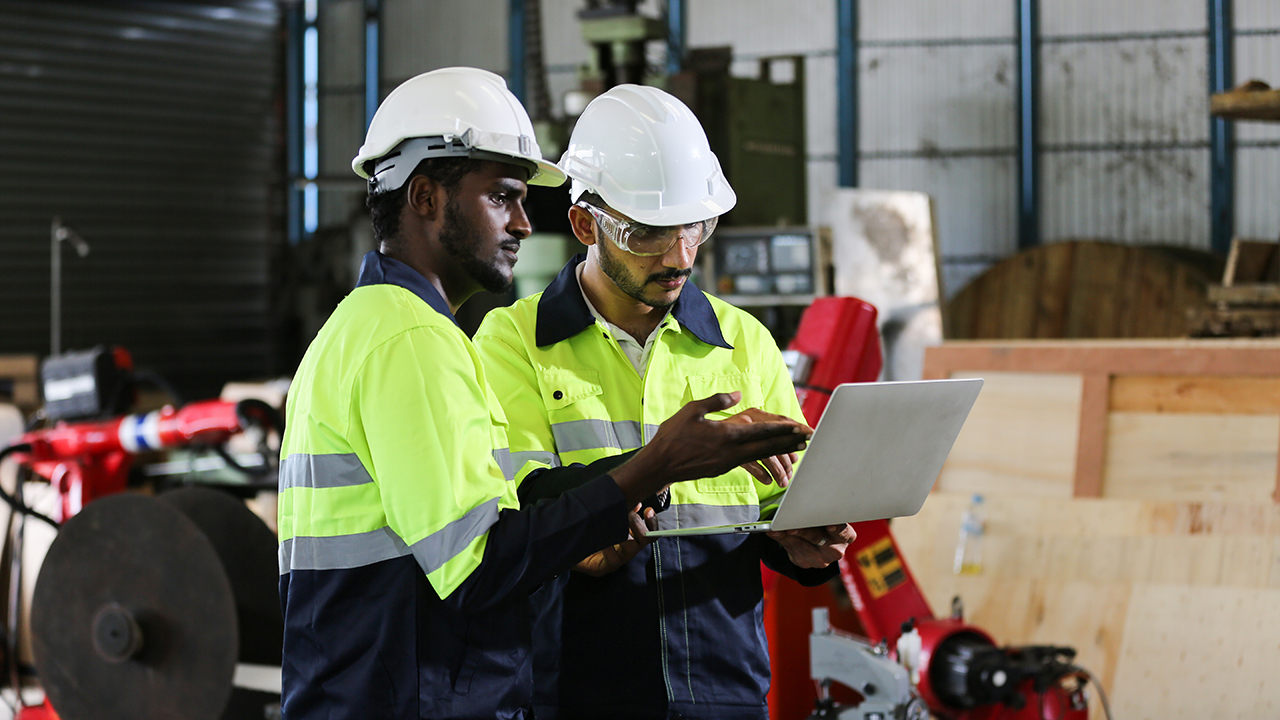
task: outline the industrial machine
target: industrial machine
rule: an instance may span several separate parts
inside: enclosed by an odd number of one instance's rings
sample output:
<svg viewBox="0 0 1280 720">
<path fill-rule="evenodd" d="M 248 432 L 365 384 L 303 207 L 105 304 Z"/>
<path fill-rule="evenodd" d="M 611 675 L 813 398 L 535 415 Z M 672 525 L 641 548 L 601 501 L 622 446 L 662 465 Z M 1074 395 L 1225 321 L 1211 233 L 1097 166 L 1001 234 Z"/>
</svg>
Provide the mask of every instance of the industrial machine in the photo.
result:
<svg viewBox="0 0 1280 720">
<path fill-rule="evenodd" d="M 860 637 L 831 628 L 826 608 L 813 609 L 814 623 L 810 643 L 810 674 L 819 687 L 815 717 L 849 720 L 921 720 L 931 715 L 949 720 L 1086 720 L 1089 711 L 1084 687 L 1091 675 L 1074 664 L 1074 649 L 1048 646 L 1000 647 L 986 632 L 965 622 L 959 598 L 954 601 L 950 618 L 936 618 L 898 549 L 886 520 L 856 523 L 857 536 L 841 562 L 841 577 L 866 636 Z M 816 424 L 834 387 L 843 382 L 874 382 L 882 366 L 874 307 L 856 298 L 827 297 L 816 300 L 802 316 L 796 336 L 785 353 L 807 421 Z M 855 691 L 862 700 L 837 704 L 828 692 L 835 683 Z"/>
<path fill-rule="evenodd" d="M 274 486 L 272 454 L 264 445 L 268 430 L 283 430 L 277 410 L 262 401 L 200 401 L 140 414 L 118 414 L 131 405 L 136 378 L 128 352 L 114 347 L 47 358 L 42 368 L 45 427 L 30 429 L 0 453 L 20 464 L 15 491 L 0 494 L 11 508 L 9 618 L 5 657 L 11 688 L 21 688 L 24 673 L 18 641 L 23 593 L 21 585 L 25 520 L 34 517 L 58 531 L 42 560 L 30 607 L 30 645 L 36 676 L 47 697 L 43 705 L 19 709 L 18 720 L 114 718 L 260 719 L 278 712 L 282 622 L 277 594 L 276 539 L 271 529 L 231 493 L 208 487 L 183 487 L 153 494 L 124 491 L 146 474 L 133 472 L 140 457 L 173 448 L 202 448 L 253 479 L 245 487 Z M 263 441 L 260 464 L 245 466 L 222 445 L 251 427 Z M 44 480 L 58 492 L 58 507 L 47 515 L 27 505 L 23 485 Z"/>
</svg>

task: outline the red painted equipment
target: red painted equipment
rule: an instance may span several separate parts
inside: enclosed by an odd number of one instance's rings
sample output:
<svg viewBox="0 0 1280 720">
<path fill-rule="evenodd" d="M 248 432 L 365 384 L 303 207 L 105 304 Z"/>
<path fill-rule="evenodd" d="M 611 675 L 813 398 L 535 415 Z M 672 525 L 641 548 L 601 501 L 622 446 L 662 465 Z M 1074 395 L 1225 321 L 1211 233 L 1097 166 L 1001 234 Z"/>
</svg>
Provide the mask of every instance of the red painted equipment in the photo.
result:
<svg viewBox="0 0 1280 720">
<path fill-rule="evenodd" d="M 278 705 L 278 696 L 261 697 L 232 684 L 236 661 L 270 666 L 280 663 L 278 601 L 275 590 L 275 535 L 242 504 L 227 494 L 206 489 L 187 489 L 158 495 L 123 494 L 138 453 L 184 447 L 211 447 L 226 463 L 256 477 L 269 467 L 242 467 L 221 446 L 250 425 L 281 431 L 279 413 L 264 402 L 211 400 L 105 419 L 129 409 L 135 379 L 129 354 L 117 347 L 47 359 L 44 373 L 45 411 L 54 424 L 25 434 L 0 451 L 50 483 L 59 492 L 59 505 L 49 518 L 25 505 L 20 492 L 4 498 L 18 511 L 59 527 L 59 534 L 44 559 L 32 602 L 32 648 L 41 685 L 69 719 L 100 716 L 173 717 L 172 703 L 191 703 L 183 717 L 215 717 L 239 701 L 239 712 L 224 717 L 263 717 L 264 705 Z M 146 615 L 140 626 L 167 629 L 150 637 L 140 631 L 133 657 L 99 657 L 104 651 L 96 645 L 109 621 L 140 610 Z M 169 531 L 154 523 L 134 522 L 134 515 L 104 525 L 102 508 L 109 506 L 171 520 Z M 235 621 L 218 623 L 189 613 L 191 594 L 202 596 L 202 609 L 221 603 Z M 48 698 L 39 705 L 19 707 L 15 720 L 60 720 Z M 15 624 L 11 618 L 3 657 L 13 678 L 18 678 Z M 121 707 L 121 697 L 147 711 L 114 714 L 101 708 Z M 20 585 L 10 587 L 10 608 L 19 608 Z M 199 647 L 219 650 L 192 654 L 193 639 L 210 639 Z M 15 552 L 11 575 L 20 577 L 21 549 Z M 181 582 L 175 567 L 207 584 Z M 205 667 L 216 660 L 226 666 L 220 674 Z M 98 619 L 71 624 L 65 618 L 81 616 Z M 149 642 L 165 652 L 143 652 Z M 92 597 L 78 582 L 105 597 Z"/>
<path fill-rule="evenodd" d="M 808 368 L 795 383 L 804 416 L 814 425 L 821 416 L 836 385 L 848 382 L 871 382 L 877 379 L 883 364 L 879 335 L 877 329 L 877 310 L 873 305 L 852 297 L 826 297 L 816 299 L 802 316 L 797 332 L 787 350 L 800 353 L 807 361 L 801 359 L 801 366 Z"/>
<path fill-rule="evenodd" d="M 188 404 L 180 409 L 169 407 L 146 414 L 126 416 L 101 422 L 59 423 L 53 427 L 29 432 L 14 443 L 30 447 L 16 452 L 14 456 L 57 487 L 62 499 L 58 521 L 65 521 L 94 499 L 124 490 L 134 455 L 139 452 L 199 444 L 218 445 L 242 430 L 239 403 L 211 400 Z"/>
<path fill-rule="evenodd" d="M 857 535 L 840 564 L 841 576 L 862 628 L 841 628 L 864 636 L 873 644 L 886 642 L 891 657 L 914 671 L 912 681 L 934 716 L 948 720 L 1087 720 L 1083 671 L 1072 664 L 1074 649 L 1051 647 L 999 648 L 987 633 L 962 621 L 957 603 L 951 618 L 936 619 L 892 537 L 888 520 L 855 523 Z M 788 351 L 799 351 L 804 357 L 789 353 L 797 390 L 807 421 L 815 426 L 835 387 L 843 382 L 874 382 L 882 367 L 875 307 L 855 298 L 819 298 L 806 311 Z M 770 695 L 770 713 L 775 720 L 796 720 L 807 717 L 817 695 L 809 678 L 808 657 L 781 657 L 771 652 L 775 686 Z M 810 606 L 774 607 L 765 617 L 810 617 L 810 609 L 821 604 L 808 595 Z M 767 626 L 771 649 L 783 624 L 776 621 Z M 770 589 L 766 600 L 781 600 L 784 594 Z"/>
</svg>

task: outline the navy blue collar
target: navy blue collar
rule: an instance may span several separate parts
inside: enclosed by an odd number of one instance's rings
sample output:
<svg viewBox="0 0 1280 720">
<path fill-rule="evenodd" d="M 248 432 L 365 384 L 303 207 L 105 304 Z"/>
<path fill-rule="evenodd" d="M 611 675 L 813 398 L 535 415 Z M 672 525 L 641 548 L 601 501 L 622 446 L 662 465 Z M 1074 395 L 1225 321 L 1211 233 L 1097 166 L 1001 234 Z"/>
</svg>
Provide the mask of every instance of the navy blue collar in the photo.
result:
<svg viewBox="0 0 1280 720">
<path fill-rule="evenodd" d="M 445 300 L 436 288 L 420 273 L 404 263 L 384 255 L 377 251 L 370 251 L 363 258 L 356 287 L 381 284 L 389 284 L 402 287 L 410 291 L 438 312 L 457 325 L 457 321 Z"/>
<path fill-rule="evenodd" d="M 578 281 L 576 268 L 587 256 L 579 253 L 571 259 L 541 296 L 538 305 L 535 340 L 538 347 L 544 347 L 568 339 L 594 324 L 595 320 L 587 305 Z M 691 282 L 686 282 L 680 295 L 670 312 L 681 325 L 704 343 L 727 349 L 733 349 L 724 339 L 719 322 L 706 296 Z"/>
</svg>

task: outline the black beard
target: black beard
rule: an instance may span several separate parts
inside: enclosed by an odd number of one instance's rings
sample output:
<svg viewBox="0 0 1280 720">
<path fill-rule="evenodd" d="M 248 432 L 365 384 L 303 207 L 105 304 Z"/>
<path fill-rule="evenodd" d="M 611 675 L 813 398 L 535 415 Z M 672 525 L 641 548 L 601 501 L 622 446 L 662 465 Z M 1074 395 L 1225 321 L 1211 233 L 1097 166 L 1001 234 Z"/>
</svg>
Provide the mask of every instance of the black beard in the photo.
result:
<svg viewBox="0 0 1280 720">
<path fill-rule="evenodd" d="M 513 278 L 506 276 L 500 267 L 496 258 L 482 259 L 479 254 L 485 245 L 484 240 L 476 230 L 474 226 L 464 219 L 456 202 L 451 197 L 445 207 L 445 222 L 440 232 L 439 239 L 446 252 L 460 263 L 464 271 L 484 289 L 492 293 L 501 294 L 510 289 L 513 283 Z"/>
<path fill-rule="evenodd" d="M 659 309 L 669 308 L 678 300 L 678 296 L 672 300 L 649 298 L 644 295 L 644 288 L 649 282 L 690 276 L 692 269 L 670 270 L 648 276 L 643 282 L 637 281 L 629 274 L 627 267 L 613 256 L 612 252 L 626 252 L 610 245 L 607 251 L 604 246 L 612 241 L 602 237 L 598 243 L 601 268 L 620 290 L 633 299 L 651 307 Z"/>
</svg>

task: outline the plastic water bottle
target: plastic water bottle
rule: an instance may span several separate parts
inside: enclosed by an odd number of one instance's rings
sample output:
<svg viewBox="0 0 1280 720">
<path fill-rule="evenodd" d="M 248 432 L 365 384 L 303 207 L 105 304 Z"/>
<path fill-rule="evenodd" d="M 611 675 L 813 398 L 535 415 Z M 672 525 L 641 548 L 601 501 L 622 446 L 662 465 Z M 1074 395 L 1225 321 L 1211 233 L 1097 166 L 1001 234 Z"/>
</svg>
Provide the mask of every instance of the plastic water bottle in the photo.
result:
<svg viewBox="0 0 1280 720">
<path fill-rule="evenodd" d="M 986 522 L 984 500 L 982 494 L 974 494 L 969 507 L 963 516 L 956 549 L 953 569 L 956 574 L 979 574 L 982 570 L 982 545 Z"/>
</svg>

